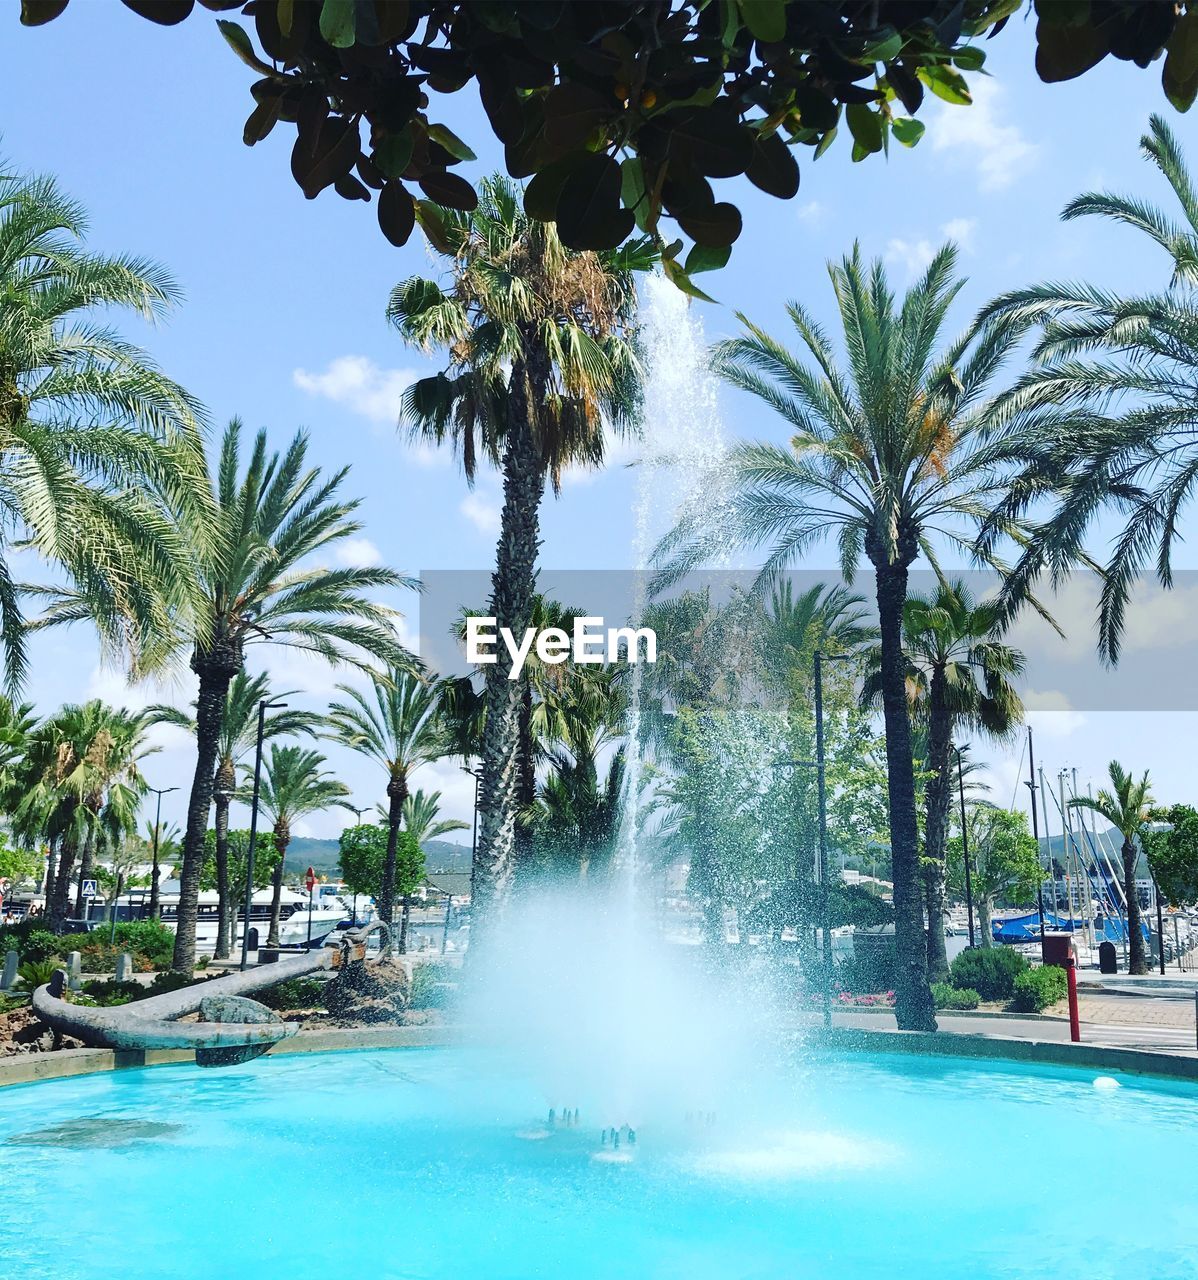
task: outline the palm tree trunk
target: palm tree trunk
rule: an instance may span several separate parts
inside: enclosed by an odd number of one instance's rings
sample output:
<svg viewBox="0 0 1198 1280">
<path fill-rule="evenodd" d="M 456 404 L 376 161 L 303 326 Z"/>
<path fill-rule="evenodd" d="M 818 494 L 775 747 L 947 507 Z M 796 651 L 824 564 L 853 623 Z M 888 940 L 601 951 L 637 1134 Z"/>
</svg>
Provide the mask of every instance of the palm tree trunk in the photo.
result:
<svg viewBox="0 0 1198 1280">
<path fill-rule="evenodd" d="M 925 843 L 923 868 L 927 897 L 927 962 L 930 981 L 943 981 L 949 975 L 944 927 L 946 896 L 946 844 L 952 785 L 950 762 L 952 750 L 951 726 L 947 705 L 943 669 L 937 666 L 933 671 L 929 689 L 928 726 L 928 768 L 931 774 L 925 785 Z"/>
<path fill-rule="evenodd" d="M 56 838 L 51 838 L 47 845 L 47 854 L 45 880 L 43 888 L 44 909 L 48 916 L 51 904 L 54 895 L 55 877 L 57 858 Z"/>
<path fill-rule="evenodd" d="M 401 827 L 403 808 L 408 792 L 406 772 L 400 771 L 393 775 L 388 784 L 388 842 L 377 906 L 379 918 L 391 929 L 394 922 L 398 834 Z M 390 948 L 391 942 L 390 935 L 387 942 Z"/>
<path fill-rule="evenodd" d="M 268 934 L 265 946 L 270 947 L 278 947 L 281 909 L 281 893 L 284 879 L 286 851 L 290 841 L 290 832 L 286 824 L 276 822 L 275 835 L 276 845 L 279 855 L 272 879 L 272 906 Z"/>
<path fill-rule="evenodd" d="M 881 553 L 874 559 L 881 645 L 881 686 L 886 745 L 895 924 L 896 960 L 895 986 L 897 1023 L 901 1030 L 936 1031 L 936 1019 L 928 980 L 927 949 L 922 902 L 911 731 L 906 686 L 906 669 L 902 646 L 902 614 L 907 592 L 907 563 L 889 563 Z"/>
<path fill-rule="evenodd" d="M 196 707 L 197 760 L 189 800 L 186 831 L 183 844 L 176 932 L 172 970 L 189 974 L 195 970 L 195 941 L 200 881 L 204 858 L 204 840 L 208 825 L 220 738 L 230 681 L 241 665 L 241 657 L 231 644 L 226 643 L 219 648 L 193 655 L 192 667 L 199 677 L 199 690 Z"/>
<path fill-rule="evenodd" d="M 1148 974 L 1148 967 L 1142 925 L 1141 912 L 1136 884 L 1136 869 L 1138 858 L 1138 851 L 1134 841 L 1124 838 L 1122 849 L 1127 920 L 1129 935 L 1129 972 L 1134 975 Z"/>
<path fill-rule="evenodd" d="M 490 609 L 500 628 L 508 627 L 514 636 L 522 636 L 531 619 L 539 538 L 539 508 L 545 485 L 545 467 L 531 416 L 537 408 L 530 401 L 547 380 L 530 367 L 533 360 L 547 372 L 547 361 L 532 341 L 527 364 L 518 362 L 511 372 L 508 430 L 503 459 L 504 497 Z M 497 662 L 486 667 L 484 698 L 486 714 L 482 746 L 477 853 L 472 873 L 472 892 L 476 919 L 484 921 L 503 905 L 509 893 L 515 867 L 518 796 L 520 682 L 509 679 L 512 663 L 505 644 L 497 647 Z"/>
<path fill-rule="evenodd" d="M 230 905 L 228 854 L 229 800 L 221 798 L 225 793 L 218 785 L 214 821 L 215 831 L 215 866 L 218 901 L 218 915 L 217 936 L 214 959 L 229 958 L 231 946 Z"/>
<path fill-rule="evenodd" d="M 75 839 L 71 834 L 62 839 L 54 882 L 53 897 L 48 899 L 49 927 L 52 932 L 58 933 L 67 917 L 70 878 L 76 852 Z"/>
<path fill-rule="evenodd" d="M 409 924 L 411 900 L 409 894 L 403 894 L 402 901 L 401 922 L 397 949 L 400 954 L 406 954 L 407 948 L 407 939 Z"/>
<path fill-rule="evenodd" d="M 94 861 L 94 826 L 95 816 L 93 812 L 92 821 L 85 837 L 80 864 L 74 908 L 74 916 L 78 919 L 83 918 L 84 906 L 84 881 L 91 877 Z"/>
<path fill-rule="evenodd" d="M 533 857 L 533 833 L 531 827 L 521 819 L 536 799 L 536 763 L 532 724 L 533 705 L 531 681 L 525 675 L 520 682 L 522 689 L 518 723 L 517 792 L 516 798 L 517 820 L 514 831 L 514 858 L 513 877 L 518 881 L 527 877 Z"/>
</svg>

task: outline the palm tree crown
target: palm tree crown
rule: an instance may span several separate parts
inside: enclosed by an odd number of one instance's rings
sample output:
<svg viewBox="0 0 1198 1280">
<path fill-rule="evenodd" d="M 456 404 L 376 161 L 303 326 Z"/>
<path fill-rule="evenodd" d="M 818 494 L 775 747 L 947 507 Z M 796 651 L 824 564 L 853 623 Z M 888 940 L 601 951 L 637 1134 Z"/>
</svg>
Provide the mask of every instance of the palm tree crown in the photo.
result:
<svg viewBox="0 0 1198 1280">
<path fill-rule="evenodd" d="M 66 572 L 67 588 L 40 591 L 52 601 L 51 620 L 93 622 L 106 649 L 145 669 L 173 625 L 175 613 L 194 607 L 192 547 L 177 517 L 181 512 L 200 525 L 206 508 L 200 409 L 196 401 L 157 369 L 148 356 L 95 315 L 100 309 L 127 309 L 150 321 L 163 318 L 179 298 L 175 285 L 161 268 L 146 260 L 93 254 L 82 248 L 88 222 L 81 207 L 63 195 L 53 180 L 0 173 L 0 503 L 2 522 Z M 0 550 L 0 639 L 9 683 L 18 683 L 25 673 L 26 655 L 17 590 Z"/>
<path fill-rule="evenodd" d="M 1125 296 L 1085 283 L 1049 283 L 1004 294 L 986 312 L 1013 325 L 1043 325 L 1034 352 L 1037 364 L 1013 390 L 1007 404 L 1027 464 L 997 510 L 1004 521 L 1052 500 L 1052 511 L 1036 529 L 1012 583 L 1048 570 L 1057 578 L 1067 571 L 1101 511 L 1112 505 L 1127 522 L 1113 544 L 1101 581 L 1099 649 L 1109 661 L 1118 658 L 1129 596 L 1139 573 L 1153 570 L 1164 587 L 1172 585 L 1171 561 L 1182 512 L 1198 486 L 1198 434 L 1195 413 L 1198 378 L 1198 194 L 1174 134 L 1156 115 L 1141 143 L 1144 154 L 1166 178 L 1181 216 L 1180 221 L 1138 197 L 1087 192 L 1067 204 L 1064 219 L 1096 215 L 1142 232 L 1166 252 L 1171 270 L 1166 288 Z"/>
<path fill-rule="evenodd" d="M 1147 973 L 1147 962 L 1136 879 L 1140 833 L 1150 819 L 1155 802 L 1148 770 L 1138 779 L 1114 759 L 1108 766 L 1111 788 L 1100 788 L 1094 797 L 1076 797 L 1069 802 L 1071 807 L 1091 809 L 1107 820 L 1121 834 L 1124 881 L 1123 887 L 1129 936 L 1129 971 L 1134 974 Z"/>
</svg>

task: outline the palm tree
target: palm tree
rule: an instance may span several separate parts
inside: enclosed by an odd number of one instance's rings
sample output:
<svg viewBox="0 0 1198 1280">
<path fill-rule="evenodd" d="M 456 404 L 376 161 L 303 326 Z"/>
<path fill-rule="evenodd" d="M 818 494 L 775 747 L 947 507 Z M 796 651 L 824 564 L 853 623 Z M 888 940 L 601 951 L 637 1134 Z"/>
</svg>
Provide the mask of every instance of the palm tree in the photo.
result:
<svg viewBox="0 0 1198 1280">
<path fill-rule="evenodd" d="M 146 669 L 177 612 L 191 613 L 195 604 L 192 549 L 177 516 L 202 529 L 206 505 L 199 405 L 101 317 L 100 311 L 125 310 L 151 321 L 162 319 L 178 301 L 178 289 L 163 269 L 143 259 L 90 253 L 84 249 L 87 216 L 51 179 L 0 173 L 0 460 L 0 643 L 9 684 L 18 684 L 26 672 L 26 648 L 19 593 L 3 554 L 9 539 L 21 538 L 65 572 L 66 586 L 42 591 L 53 603 L 50 618 L 94 623 L 106 652 L 129 658 L 135 669 Z"/>
<path fill-rule="evenodd" d="M 1107 820 L 1122 836 L 1122 854 L 1124 878 L 1124 891 L 1129 939 L 1129 973 L 1146 974 L 1148 970 L 1136 879 L 1136 869 L 1139 856 L 1138 840 L 1145 823 L 1149 821 L 1154 804 L 1148 770 L 1137 780 L 1113 759 L 1108 766 L 1111 789 L 1100 788 L 1095 797 L 1076 797 L 1069 802 L 1071 807 L 1091 809 Z"/>
<path fill-rule="evenodd" d="M 283 454 L 269 452 L 265 431 L 257 433 L 243 472 L 240 422 L 234 419 L 224 433 L 211 496 L 217 513 L 209 547 L 197 551 L 197 573 L 204 604 L 198 627 L 176 633 L 175 648 L 190 651 L 190 667 L 199 680 L 196 707 L 197 761 L 190 792 L 183 850 L 174 969 L 190 973 L 194 965 L 196 912 L 208 822 L 231 682 L 244 669 L 246 645 L 265 641 L 314 654 L 332 663 L 363 666 L 368 656 L 398 663 L 406 656 L 394 633 L 394 612 L 371 598 L 377 591 L 414 584 L 386 568 L 325 568 L 311 562 L 313 556 L 358 533 L 357 502 L 339 496 L 347 468 L 326 476 L 306 465 L 307 437 L 299 432 Z"/>
<path fill-rule="evenodd" d="M 148 907 L 149 916 L 154 920 L 160 917 L 160 897 L 161 865 L 165 861 L 170 868 L 181 844 L 182 833 L 177 824 L 167 821 L 157 823 L 147 822 L 144 840 L 151 857 L 150 892 Z"/>
<path fill-rule="evenodd" d="M 1142 232 L 1166 253 L 1171 277 L 1163 289 L 1124 296 L 1086 283 L 1049 283 L 1008 293 L 991 303 L 985 314 L 1022 325 L 1043 324 L 1034 352 L 1037 364 L 1012 391 L 1009 404 L 1028 463 L 997 512 L 1006 519 L 1053 499 L 1053 510 L 1038 528 L 1010 583 L 1013 590 L 1047 568 L 1059 578 L 1103 510 L 1112 506 L 1126 517 L 1101 578 L 1099 649 L 1112 663 L 1118 657 L 1128 601 L 1138 574 L 1151 567 L 1164 588 L 1172 585 L 1171 563 L 1182 513 L 1198 485 L 1198 430 L 1195 426 L 1194 389 L 1198 368 L 1198 194 L 1175 135 L 1158 115 L 1140 142 L 1144 155 L 1165 176 L 1181 219 L 1137 197 L 1093 192 L 1076 197 L 1062 212 L 1065 220 L 1098 215 Z"/>
<path fill-rule="evenodd" d="M 454 831 L 468 829 L 469 824 L 459 819 L 438 818 L 442 794 L 439 790 L 426 793 L 420 788 L 406 796 L 403 812 L 403 826 L 421 845 Z M 384 821 L 388 820 L 388 814 L 384 812 L 382 816 Z"/>
<path fill-rule="evenodd" d="M 610 253 L 574 252 L 562 246 L 554 226 L 525 216 L 518 188 L 499 175 L 482 183 L 478 207 L 470 213 L 441 210 L 437 248 L 443 253 L 452 276 L 446 285 L 414 277 L 395 287 L 387 314 L 407 343 L 448 352 L 448 370 L 417 382 L 405 393 L 401 414 L 417 437 L 438 443 L 451 442 L 471 483 L 480 457 L 496 460 L 502 468 L 504 497 L 489 615 L 519 636 L 530 624 L 534 602 L 540 506 L 548 479 L 557 490 L 565 466 L 602 464 L 606 426 L 621 431 L 633 427 L 640 399 L 640 374 L 631 327 L 636 301 L 633 272 L 650 266 L 657 256 L 648 236 Z M 486 710 L 479 803 L 478 870 L 474 900 L 480 915 L 507 896 L 514 871 L 520 770 L 514 765 L 520 742 L 521 686 L 509 678 L 511 659 L 502 647 L 485 676 Z"/>
<path fill-rule="evenodd" d="M 977 732 L 999 741 L 1006 739 L 1023 718 L 1023 704 L 1011 680 L 1024 672 L 1024 654 L 1000 641 L 1001 613 L 993 602 L 976 603 L 963 580 L 941 583 L 933 595 L 908 597 L 903 614 L 904 648 L 908 665 L 908 695 L 914 715 L 926 732 L 925 764 L 924 879 L 926 897 L 928 964 L 932 981 L 945 981 L 948 969 L 944 929 L 946 898 L 946 846 L 950 808 L 954 792 L 953 750 L 955 737 L 964 731 Z M 861 696 L 868 706 L 880 700 L 880 656 L 875 649 Z"/>
<path fill-rule="evenodd" d="M 901 629 L 910 567 L 921 554 L 938 569 L 938 548 L 982 556 L 992 567 L 1003 568 L 991 550 L 975 552 L 975 530 L 991 510 L 993 492 L 1009 462 L 1002 438 L 990 437 L 996 414 L 986 390 L 1019 335 L 998 322 L 971 324 L 962 336 L 938 349 L 947 313 L 963 282 L 955 277 L 956 252 L 950 244 L 939 251 L 915 287 L 897 304 L 880 262 L 867 269 L 858 251 L 829 268 L 840 316 L 847 366 L 840 368 L 831 340 L 797 302 L 787 309 L 807 357 L 797 355 L 745 320 L 747 334 L 717 345 L 714 366 L 728 382 L 766 402 L 794 431 L 789 448 L 767 443 L 745 443 L 730 451 L 728 495 L 715 522 L 699 511 L 688 514 L 657 550 L 667 583 L 732 544 L 769 549 L 757 582 L 763 590 L 815 543 L 836 536 L 844 578 L 851 583 L 863 554 L 873 568 L 880 627 L 880 685 L 885 727 L 898 963 L 896 1005 L 899 1025 L 907 1030 L 936 1028 L 927 975 L 911 733 Z M 1010 520 L 1001 529 L 1019 533 Z"/>
<path fill-rule="evenodd" d="M 344 800 L 351 792 L 325 769 L 326 758 L 316 751 L 295 746 L 281 746 L 272 742 L 262 775 L 260 801 L 263 809 L 271 820 L 279 859 L 274 871 L 271 918 L 266 946 L 278 947 L 281 900 L 286 854 L 295 822 L 306 816 L 320 812 L 335 804 L 350 808 Z M 252 778 L 252 770 L 243 766 L 246 775 Z"/>
<path fill-rule="evenodd" d="M 81 913 L 83 881 L 88 877 L 97 846 L 134 831 L 137 809 L 145 787 L 136 762 L 147 753 L 144 742 L 145 723 L 141 717 L 94 700 L 84 704 L 68 704 L 31 734 L 26 759 L 24 795 L 13 814 L 13 832 L 26 842 L 43 835 L 58 849 L 57 863 L 53 859 L 46 892 L 50 928 L 59 929 L 70 908 L 69 891 L 77 856 L 81 855 L 75 911 Z"/>
<path fill-rule="evenodd" d="M 213 783 L 216 881 L 218 900 L 218 925 L 214 959 L 228 958 L 232 944 L 231 927 L 232 919 L 228 854 L 229 810 L 237 785 L 236 767 L 256 745 L 259 703 L 284 700 L 298 695 L 296 689 L 272 693 L 267 675 L 251 676 L 240 670 L 230 683 L 221 725 Z M 312 735 L 323 723 L 323 718 L 313 712 L 289 708 L 266 715 L 264 722 L 264 741 L 286 736 Z M 167 723 L 195 734 L 198 728 L 195 716 L 168 704 L 154 704 L 146 712 L 150 723 Z"/>
<path fill-rule="evenodd" d="M 348 685 L 337 686 L 345 700 L 331 703 L 327 717 L 331 737 L 380 764 L 386 773 L 388 845 L 377 909 L 380 918 L 390 926 L 394 919 L 397 845 L 412 772 L 448 753 L 449 746 L 442 718 L 439 686 L 406 669 L 395 668 L 385 675 L 372 671 L 370 696 Z"/>
</svg>

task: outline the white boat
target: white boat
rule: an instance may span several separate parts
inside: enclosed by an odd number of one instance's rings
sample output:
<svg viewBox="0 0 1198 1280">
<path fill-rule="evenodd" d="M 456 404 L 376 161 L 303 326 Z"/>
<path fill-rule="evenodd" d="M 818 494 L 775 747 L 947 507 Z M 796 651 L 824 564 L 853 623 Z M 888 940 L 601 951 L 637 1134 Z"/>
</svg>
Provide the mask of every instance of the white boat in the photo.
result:
<svg viewBox="0 0 1198 1280">
<path fill-rule="evenodd" d="M 314 898 L 310 914 L 308 894 L 283 887 L 280 901 L 279 943 L 284 947 L 320 946 L 339 926 L 349 921 L 350 911 L 339 897 L 324 895 L 319 904 Z M 198 897 L 196 939 L 197 952 L 215 952 L 218 920 L 218 897 L 215 891 L 202 891 Z M 249 923 L 251 948 L 265 944 L 270 925 L 273 891 L 268 888 L 256 890 L 253 896 Z M 178 898 L 163 896 L 160 905 L 160 916 L 163 924 L 172 929 L 176 928 Z M 240 949 L 244 930 L 242 917 L 243 905 L 239 904 L 234 950 Z"/>
</svg>

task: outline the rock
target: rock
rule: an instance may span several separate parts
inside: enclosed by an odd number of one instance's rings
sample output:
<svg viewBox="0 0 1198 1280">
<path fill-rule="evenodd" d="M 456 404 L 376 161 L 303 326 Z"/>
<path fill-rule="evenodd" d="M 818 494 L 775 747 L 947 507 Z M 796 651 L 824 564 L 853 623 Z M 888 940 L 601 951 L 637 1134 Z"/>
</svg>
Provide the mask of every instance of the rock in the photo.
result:
<svg viewBox="0 0 1198 1280">
<path fill-rule="evenodd" d="M 392 960 L 371 964 L 353 963 L 340 970 L 325 988 L 326 1008 L 333 1017 L 343 1021 L 370 1025 L 401 1022 L 407 1006 L 409 979 L 404 966 Z"/>
</svg>

